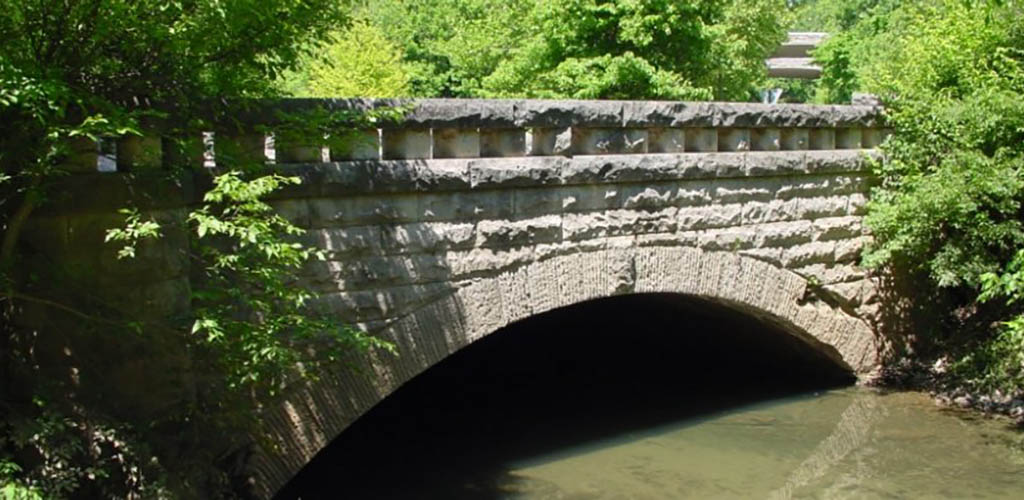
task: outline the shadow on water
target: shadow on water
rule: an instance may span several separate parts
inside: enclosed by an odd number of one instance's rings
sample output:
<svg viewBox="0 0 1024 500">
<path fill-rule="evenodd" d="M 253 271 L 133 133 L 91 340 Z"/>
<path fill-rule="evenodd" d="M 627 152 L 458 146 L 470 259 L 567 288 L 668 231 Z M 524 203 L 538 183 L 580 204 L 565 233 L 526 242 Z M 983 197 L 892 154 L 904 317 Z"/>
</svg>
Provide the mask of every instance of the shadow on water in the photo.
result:
<svg viewBox="0 0 1024 500">
<path fill-rule="evenodd" d="M 513 324 L 471 345 L 406 384 L 346 430 L 279 493 L 277 499 L 360 498 L 507 498 L 514 487 L 513 463 L 572 447 L 768 399 L 852 383 L 852 377 L 803 343 L 782 332 L 720 305 L 676 295 L 658 294 L 601 299 L 545 313 Z"/>
</svg>

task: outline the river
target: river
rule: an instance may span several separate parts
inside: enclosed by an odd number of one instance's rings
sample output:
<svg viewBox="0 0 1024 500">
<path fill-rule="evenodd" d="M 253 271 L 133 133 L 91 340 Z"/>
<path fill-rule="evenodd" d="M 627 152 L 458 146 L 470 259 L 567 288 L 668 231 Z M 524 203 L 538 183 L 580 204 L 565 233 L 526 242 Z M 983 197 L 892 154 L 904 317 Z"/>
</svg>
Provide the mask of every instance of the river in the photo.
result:
<svg viewBox="0 0 1024 500">
<path fill-rule="evenodd" d="M 850 385 L 853 378 L 819 355 L 758 322 L 716 306 L 668 296 L 639 296 L 611 301 L 597 301 L 532 318 L 484 338 L 413 379 L 346 430 L 278 494 L 277 499 L 524 499 L 819 498 L 1024 498 L 1024 438 L 1004 422 L 941 409 L 926 395 L 913 392 L 884 392 Z"/>
</svg>

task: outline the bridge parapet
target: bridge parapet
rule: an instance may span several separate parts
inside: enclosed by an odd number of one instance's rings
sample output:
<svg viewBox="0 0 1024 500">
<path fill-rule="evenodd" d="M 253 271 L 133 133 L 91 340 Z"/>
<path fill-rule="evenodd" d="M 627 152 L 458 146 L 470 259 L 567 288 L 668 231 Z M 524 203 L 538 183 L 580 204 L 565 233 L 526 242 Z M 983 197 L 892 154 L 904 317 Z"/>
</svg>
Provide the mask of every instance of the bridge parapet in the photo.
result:
<svg viewBox="0 0 1024 500">
<path fill-rule="evenodd" d="M 98 163 L 102 170 L 137 170 L 184 162 L 212 166 L 221 158 L 229 156 L 280 164 L 362 160 L 392 160 L 634 154 L 825 150 L 875 148 L 887 135 L 880 108 L 869 106 L 840 106 L 698 102 L 444 99 L 397 100 L 393 99 L 287 99 L 254 103 L 227 119 L 212 120 L 208 132 L 193 131 L 193 146 L 185 154 L 156 130 L 144 137 L 117 138 L 115 147 L 100 148 L 84 143 L 79 149 L 86 159 L 72 162 L 78 171 L 90 171 Z M 283 115 L 300 116 L 305 111 L 356 113 L 389 108 L 403 111 L 401 118 L 385 121 L 359 131 L 320 131 L 304 136 L 281 132 Z"/>
</svg>

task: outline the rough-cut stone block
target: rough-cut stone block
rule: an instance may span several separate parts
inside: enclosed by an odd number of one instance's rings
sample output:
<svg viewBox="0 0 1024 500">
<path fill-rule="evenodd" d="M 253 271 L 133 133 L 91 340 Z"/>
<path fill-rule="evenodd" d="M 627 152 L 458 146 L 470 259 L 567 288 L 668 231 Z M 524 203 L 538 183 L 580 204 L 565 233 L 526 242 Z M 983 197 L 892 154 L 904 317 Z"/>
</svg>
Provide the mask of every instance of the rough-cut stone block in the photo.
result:
<svg viewBox="0 0 1024 500">
<path fill-rule="evenodd" d="M 333 259 L 352 255 L 375 254 L 383 252 L 381 228 L 377 226 L 351 226 L 353 227 L 315 229 L 307 232 L 303 237 L 303 241 L 310 245 L 313 245 L 327 253 L 327 257 Z M 323 226 L 322 221 L 318 225 Z M 410 247 L 414 246 L 410 242 Z"/>
<path fill-rule="evenodd" d="M 515 119 L 517 126 L 525 127 L 562 128 L 575 126 L 580 127 L 621 127 L 623 123 L 623 109 L 624 103 L 620 101 L 605 101 L 593 100 L 589 101 L 559 100 L 544 101 L 540 100 L 524 100 L 515 102 Z"/>
<path fill-rule="evenodd" d="M 572 154 L 572 129 L 568 127 L 563 128 L 533 128 L 530 132 L 530 141 L 529 154 L 535 156 L 567 156 Z"/>
<path fill-rule="evenodd" d="M 779 151 L 781 149 L 781 130 L 777 128 L 755 128 L 750 130 L 751 138 L 751 149 L 755 151 Z"/>
<path fill-rule="evenodd" d="M 782 150 L 793 151 L 810 149 L 810 130 L 806 128 L 786 128 L 781 130 L 781 134 L 780 138 Z"/>
<path fill-rule="evenodd" d="M 861 149 L 862 145 L 863 131 L 858 128 L 841 128 L 835 130 L 835 147 L 838 149 Z"/>
<path fill-rule="evenodd" d="M 562 173 L 570 161 L 561 157 L 522 157 L 518 158 L 486 159 L 471 161 L 469 167 L 472 189 L 491 189 L 500 188 L 504 189 L 520 187 L 532 187 L 544 185 L 558 184 L 562 182 Z"/>
<path fill-rule="evenodd" d="M 406 115 L 404 119 L 394 124 L 385 123 L 381 126 L 389 128 L 419 127 L 426 128 L 468 128 L 491 127 L 514 127 L 514 101 L 502 100 L 469 99 L 453 98 L 442 98 L 440 99 L 417 99 L 413 107 Z"/>
<path fill-rule="evenodd" d="M 433 129 L 433 149 L 433 158 L 476 158 L 480 156 L 480 137 L 477 129 Z"/>
<path fill-rule="evenodd" d="M 323 161 L 323 151 L 325 140 L 317 137 L 303 137 L 297 136 L 293 133 L 284 132 L 275 135 L 275 142 L 274 146 L 276 163 L 286 164 L 291 163 L 319 163 Z"/>
<path fill-rule="evenodd" d="M 382 133 L 382 141 L 383 159 L 387 160 L 400 159 L 428 159 L 432 157 L 432 149 L 433 143 L 430 129 L 404 129 L 400 130 L 384 129 Z"/>
<path fill-rule="evenodd" d="M 726 129 L 718 129 L 718 150 L 730 152 L 749 151 L 751 148 L 751 138 L 750 129 L 742 128 L 728 128 Z"/>
<path fill-rule="evenodd" d="M 266 139 L 263 134 L 253 133 L 223 132 L 217 131 L 214 138 L 214 153 L 217 164 L 235 165 L 244 164 L 263 164 L 266 160 Z"/>
<path fill-rule="evenodd" d="M 517 218 L 531 217 L 546 214 L 562 213 L 563 204 L 562 193 L 557 189 L 551 189 L 541 188 L 539 189 L 526 189 L 518 190 L 514 198 L 514 213 Z"/>
<path fill-rule="evenodd" d="M 475 242 L 475 224 L 468 222 L 414 222 L 416 223 L 399 224 L 376 227 L 371 227 L 379 237 L 379 243 L 384 252 L 391 253 L 404 253 L 435 252 L 445 250 L 462 250 L 472 248 Z M 361 249 L 370 243 L 358 240 Z M 370 236 L 359 232 L 358 236 L 370 238 Z M 348 228 L 340 231 L 349 231 L 360 228 Z"/>
<path fill-rule="evenodd" d="M 362 160 L 375 160 L 381 158 L 381 132 L 375 128 L 370 130 L 349 131 L 333 133 L 327 140 L 331 161 Z"/>
<path fill-rule="evenodd" d="M 127 136 L 117 140 L 117 171 L 125 171 L 160 168 L 162 164 L 162 142 L 159 136 L 153 135 Z"/>
<path fill-rule="evenodd" d="M 716 113 L 716 103 L 687 102 L 647 101 L 630 101 L 623 104 L 623 125 L 627 127 L 705 127 L 714 125 Z"/>
<path fill-rule="evenodd" d="M 835 149 L 835 129 L 811 129 L 809 132 L 809 149 L 814 150 L 831 150 Z"/>
<path fill-rule="evenodd" d="M 647 144 L 647 130 L 638 129 L 606 128 L 602 129 L 590 128 L 572 128 L 572 150 L 574 154 L 587 155 L 620 154 L 642 153 L 646 152 Z"/>
<path fill-rule="evenodd" d="M 880 146 L 884 140 L 883 130 L 878 129 L 866 128 L 862 130 L 862 147 L 868 149 Z"/>
<path fill-rule="evenodd" d="M 679 128 L 653 128 L 648 130 L 649 139 L 648 150 L 649 153 L 685 153 L 686 136 L 685 129 Z"/>
<path fill-rule="evenodd" d="M 420 196 L 418 221 L 462 221 L 511 218 L 513 214 L 514 200 L 514 190 L 496 190 L 494 191 L 480 191 L 448 193 L 441 194 L 425 193 Z"/>
<path fill-rule="evenodd" d="M 711 190 L 712 196 L 716 203 L 730 203 L 758 201 L 767 201 L 772 199 L 778 187 L 778 180 L 772 178 L 768 179 L 758 178 L 731 178 L 711 180 L 708 184 Z"/>
<path fill-rule="evenodd" d="M 685 131 L 685 147 L 687 152 L 715 152 L 719 151 L 719 141 L 718 130 L 711 128 L 687 128 Z"/>
<path fill-rule="evenodd" d="M 480 157 L 519 157 L 527 155 L 526 130 L 521 128 L 514 129 L 480 129 Z"/>
<path fill-rule="evenodd" d="M 476 231 L 477 239 L 476 246 L 480 248 L 504 248 L 540 244 L 560 241 L 562 236 L 562 217 L 554 214 L 540 217 L 518 221 L 496 220 L 489 220 L 481 221 L 477 224 Z"/>
<path fill-rule="evenodd" d="M 789 177 L 807 175 L 806 156 L 802 151 L 775 152 L 761 151 L 748 153 L 745 157 L 744 175 L 755 177 L 760 176 L 777 176 L 784 175 Z"/>
<path fill-rule="evenodd" d="M 699 207 L 688 207 L 680 208 L 677 213 L 678 229 L 682 231 L 688 231 L 702 229 L 735 226 L 740 225 L 743 217 L 743 204 L 729 204 Z"/>
</svg>

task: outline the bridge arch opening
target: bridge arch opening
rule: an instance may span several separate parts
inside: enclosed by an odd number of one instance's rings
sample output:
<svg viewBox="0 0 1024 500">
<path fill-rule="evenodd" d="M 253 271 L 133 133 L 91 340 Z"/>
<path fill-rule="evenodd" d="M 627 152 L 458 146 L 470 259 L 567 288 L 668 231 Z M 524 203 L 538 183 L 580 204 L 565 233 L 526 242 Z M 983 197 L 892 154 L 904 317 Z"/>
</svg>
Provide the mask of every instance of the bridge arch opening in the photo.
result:
<svg viewBox="0 0 1024 500">
<path fill-rule="evenodd" d="M 343 493 L 350 498 L 496 498 L 508 495 L 511 464 L 570 446 L 626 435 L 682 419 L 697 417 L 753 401 L 853 383 L 857 378 L 831 347 L 802 336 L 769 319 L 720 301 L 676 293 L 642 293 L 591 300 L 533 315 L 502 328 L 470 344 L 411 379 L 353 423 L 279 491 L 276 499 L 331 498 Z"/>
</svg>

